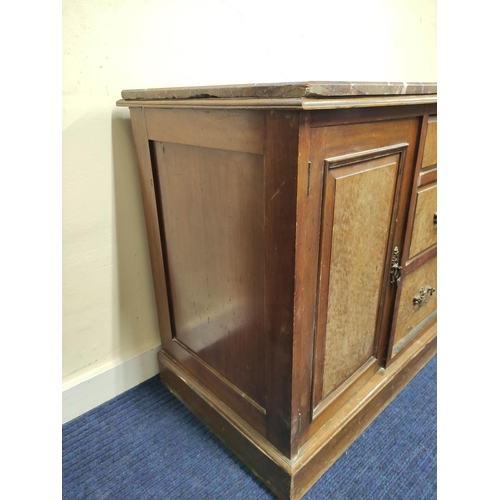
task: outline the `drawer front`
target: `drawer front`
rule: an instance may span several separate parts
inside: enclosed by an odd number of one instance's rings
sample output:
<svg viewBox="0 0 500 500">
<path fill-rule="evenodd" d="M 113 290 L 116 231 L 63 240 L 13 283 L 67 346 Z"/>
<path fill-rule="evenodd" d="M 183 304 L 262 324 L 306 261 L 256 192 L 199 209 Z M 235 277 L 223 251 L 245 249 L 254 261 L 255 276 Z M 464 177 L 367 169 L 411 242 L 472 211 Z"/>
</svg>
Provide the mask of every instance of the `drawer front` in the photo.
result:
<svg viewBox="0 0 500 500">
<path fill-rule="evenodd" d="M 397 312 L 394 339 L 394 346 L 407 335 L 411 334 L 413 329 L 426 319 L 437 307 L 437 257 L 433 257 L 409 274 L 405 276 L 401 284 L 402 288 Z"/>
<path fill-rule="evenodd" d="M 409 254 L 410 259 L 437 243 L 437 184 L 429 187 L 421 188 L 417 193 L 416 207 Z"/>
<path fill-rule="evenodd" d="M 423 169 L 437 164 L 437 116 L 431 116 L 428 121 L 423 154 L 422 167 Z"/>
</svg>

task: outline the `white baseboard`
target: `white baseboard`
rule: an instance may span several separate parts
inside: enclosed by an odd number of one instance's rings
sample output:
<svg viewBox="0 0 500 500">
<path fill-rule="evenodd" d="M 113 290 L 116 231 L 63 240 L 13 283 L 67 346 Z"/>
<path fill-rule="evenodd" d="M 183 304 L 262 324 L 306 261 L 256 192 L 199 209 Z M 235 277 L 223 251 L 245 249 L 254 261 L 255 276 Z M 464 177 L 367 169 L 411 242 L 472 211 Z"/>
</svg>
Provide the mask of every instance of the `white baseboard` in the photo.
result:
<svg viewBox="0 0 500 500">
<path fill-rule="evenodd" d="M 157 357 L 160 345 L 99 373 L 91 375 L 87 379 L 78 381 L 69 387 L 63 387 L 62 398 L 62 423 L 64 424 L 90 410 L 106 402 L 159 373 Z"/>
</svg>

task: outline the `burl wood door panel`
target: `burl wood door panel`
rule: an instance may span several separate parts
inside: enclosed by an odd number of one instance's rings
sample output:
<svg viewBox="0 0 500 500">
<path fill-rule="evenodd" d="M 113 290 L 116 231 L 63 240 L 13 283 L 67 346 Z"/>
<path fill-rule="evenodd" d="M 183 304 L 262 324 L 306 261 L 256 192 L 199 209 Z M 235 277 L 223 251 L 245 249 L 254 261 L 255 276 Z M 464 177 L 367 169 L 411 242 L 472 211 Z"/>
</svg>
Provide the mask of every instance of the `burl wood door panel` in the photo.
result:
<svg viewBox="0 0 500 500">
<path fill-rule="evenodd" d="M 264 408 L 265 400 L 263 360 L 265 355 L 264 346 L 264 167 L 262 155 L 242 152 L 155 141 L 153 145 L 157 168 L 157 179 L 160 196 L 161 229 L 163 233 L 169 293 L 169 302 L 173 336 L 176 342 L 202 362 L 207 370 L 214 372 L 243 397 Z M 234 359 L 242 360 L 239 364 L 234 363 Z M 166 349 L 175 349 L 167 343 Z"/>
<path fill-rule="evenodd" d="M 392 155 L 381 159 L 363 161 L 354 165 L 330 170 L 327 175 L 327 196 L 325 202 L 328 206 L 331 200 L 333 206 L 326 209 L 332 211 L 333 222 L 330 227 L 329 217 L 325 217 L 324 238 L 324 253 L 326 258 L 330 246 L 330 266 L 324 279 L 329 281 L 326 307 L 325 358 L 323 377 L 323 397 L 330 393 L 373 356 L 377 314 L 383 275 L 398 171 L 399 155 Z M 331 228 L 331 241 L 326 241 L 330 238 L 328 228 Z"/>
</svg>

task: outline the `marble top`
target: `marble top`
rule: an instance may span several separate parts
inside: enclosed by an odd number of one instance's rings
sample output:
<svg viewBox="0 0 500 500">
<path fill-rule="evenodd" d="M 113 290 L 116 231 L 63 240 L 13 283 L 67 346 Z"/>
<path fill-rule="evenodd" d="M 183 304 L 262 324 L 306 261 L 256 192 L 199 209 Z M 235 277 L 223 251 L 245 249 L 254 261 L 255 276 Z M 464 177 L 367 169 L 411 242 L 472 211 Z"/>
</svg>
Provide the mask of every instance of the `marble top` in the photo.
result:
<svg viewBox="0 0 500 500">
<path fill-rule="evenodd" d="M 158 100 L 220 98 L 225 99 L 240 98 L 272 98 L 276 99 L 283 98 L 325 98 L 367 96 L 416 95 L 437 94 L 437 83 L 415 82 L 341 82 L 320 81 L 316 82 L 279 83 L 267 84 L 249 84 L 187 87 L 122 90 L 122 98 L 126 100 Z"/>
</svg>

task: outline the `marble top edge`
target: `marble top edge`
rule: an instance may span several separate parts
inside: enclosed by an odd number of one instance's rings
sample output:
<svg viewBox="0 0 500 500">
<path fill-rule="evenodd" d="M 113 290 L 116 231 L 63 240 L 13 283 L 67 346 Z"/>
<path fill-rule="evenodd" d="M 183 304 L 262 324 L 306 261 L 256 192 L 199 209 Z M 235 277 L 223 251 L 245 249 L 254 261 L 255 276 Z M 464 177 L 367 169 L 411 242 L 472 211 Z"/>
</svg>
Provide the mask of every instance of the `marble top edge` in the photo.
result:
<svg viewBox="0 0 500 500">
<path fill-rule="evenodd" d="M 433 82 L 339 82 L 320 81 L 316 82 L 277 83 L 269 84 L 248 84 L 161 88 L 122 90 L 122 98 L 126 100 L 151 100 L 221 98 L 227 99 L 238 98 L 330 98 L 352 96 L 426 95 L 425 94 L 437 94 L 437 84 Z"/>
</svg>

